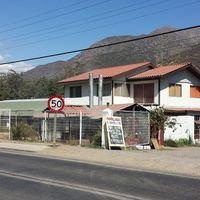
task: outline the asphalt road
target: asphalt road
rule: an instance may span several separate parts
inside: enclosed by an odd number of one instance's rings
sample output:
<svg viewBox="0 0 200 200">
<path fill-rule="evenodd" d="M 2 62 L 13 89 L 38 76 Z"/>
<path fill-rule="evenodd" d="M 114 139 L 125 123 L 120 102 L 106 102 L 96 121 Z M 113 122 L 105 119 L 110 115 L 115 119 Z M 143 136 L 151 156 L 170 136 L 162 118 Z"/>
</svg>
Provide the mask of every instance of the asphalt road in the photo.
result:
<svg viewBox="0 0 200 200">
<path fill-rule="evenodd" d="M 143 199 L 166 200 L 164 199 L 177 200 L 200 199 L 200 179 L 180 176 L 162 174 L 135 170 L 130 170 L 118 168 L 95 165 L 73 161 L 68 161 L 18 154 L 11 152 L 0 151 L 0 199 L 5 200 L 20 200 L 27 199 L 31 200 L 40 199 L 40 200 L 67 199 L 71 200 L 76 199 L 85 199 L 89 200 L 106 199 Z"/>
</svg>

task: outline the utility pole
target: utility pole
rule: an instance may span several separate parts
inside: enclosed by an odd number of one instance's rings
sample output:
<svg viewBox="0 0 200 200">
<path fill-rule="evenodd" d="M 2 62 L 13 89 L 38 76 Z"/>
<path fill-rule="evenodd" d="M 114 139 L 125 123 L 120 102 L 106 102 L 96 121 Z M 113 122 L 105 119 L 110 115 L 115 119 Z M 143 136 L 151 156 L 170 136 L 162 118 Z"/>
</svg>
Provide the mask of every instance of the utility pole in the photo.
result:
<svg viewBox="0 0 200 200">
<path fill-rule="evenodd" d="M 92 108 L 94 104 L 93 99 L 93 74 L 91 73 L 89 73 L 89 89 L 90 87 L 89 92 L 89 107 Z"/>
<path fill-rule="evenodd" d="M 99 89 L 98 100 L 98 105 L 102 105 L 102 101 L 103 91 L 103 76 L 101 75 L 99 75 L 99 84 L 98 91 Z"/>
</svg>

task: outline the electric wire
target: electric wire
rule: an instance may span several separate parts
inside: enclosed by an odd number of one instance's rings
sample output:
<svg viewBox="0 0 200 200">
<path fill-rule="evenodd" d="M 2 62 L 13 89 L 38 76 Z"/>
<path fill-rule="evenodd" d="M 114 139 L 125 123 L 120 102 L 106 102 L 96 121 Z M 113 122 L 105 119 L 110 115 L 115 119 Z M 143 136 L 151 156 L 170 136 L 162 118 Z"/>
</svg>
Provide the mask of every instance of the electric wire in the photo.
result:
<svg viewBox="0 0 200 200">
<path fill-rule="evenodd" d="M 200 3 L 200 1 L 193 1 L 193 2 L 182 4 L 174 7 L 170 7 L 163 9 L 150 13 L 133 18 L 128 18 L 124 20 L 116 21 L 118 22 L 103 25 L 94 27 L 88 29 L 75 32 L 74 32 L 70 34 L 66 34 L 54 37 L 52 37 L 31 42 L 17 45 L 16 46 L 12 46 L 4 48 L 1 48 L 0 50 L 5 50 L 17 48 L 26 46 L 31 45 L 38 44 L 36 43 L 46 42 L 46 41 L 58 39 L 76 35 L 77 34 L 88 32 L 103 28 L 111 26 L 116 25 L 123 23 L 127 23 L 128 21 L 132 21 L 140 19 L 146 17 L 154 15 L 165 12 L 184 7 L 192 4 L 199 3 Z"/>
<path fill-rule="evenodd" d="M 11 61 L 7 62 L 0 63 L 0 65 L 10 64 L 22 62 L 37 60 L 42 59 L 64 55 L 81 52 L 84 51 L 88 51 L 96 49 L 98 49 L 111 46 L 117 45 L 125 43 L 133 42 L 141 40 L 146 40 L 144 39 L 152 38 L 160 36 L 168 35 L 169 34 L 176 33 L 189 30 L 200 28 L 200 25 L 195 25 L 197 26 L 192 26 L 180 29 L 169 31 L 161 33 L 155 34 L 150 35 L 136 38 L 122 41 L 118 42 L 111 43 L 97 46 L 86 48 L 79 49 L 68 51 L 52 54 L 35 57 L 28 58 L 16 60 Z"/>
<path fill-rule="evenodd" d="M 24 28 L 28 26 L 30 26 L 46 21 L 50 21 L 50 20 L 65 16 L 70 14 L 74 14 L 73 13 L 81 11 L 89 8 L 94 7 L 98 5 L 105 4 L 103 3 L 107 3 L 112 0 L 105 0 L 97 3 L 96 3 L 80 8 L 78 8 L 69 12 L 60 14 L 53 17 L 49 17 L 44 19 L 42 19 L 29 23 L 19 26 L 18 26 L 8 29 L 1 31 L 0 30 L 0 34 L 3 33 L 13 31 L 19 29 Z"/>
<path fill-rule="evenodd" d="M 64 28 L 59 28 L 55 30 L 49 31 L 45 31 L 45 33 L 41 34 L 36 34 L 32 36 L 29 36 L 14 40 L 12 41 L 20 41 L 25 39 L 29 39 L 35 37 L 43 35 L 47 35 L 51 33 L 60 32 L 64 30 L 66 30 L 79 26 L 79 27 L 81 26 L 90 24 L 95 22 L 96 23 L 98 21 L 102 21 L 107 20 L 114 17 L 123 15 L 134 11 L 149 7 L 157 5 L 164 3 L 166 3 L 166 0 L 163 0 L 156 3 L 150 4 L 148 4 L 148 5 L 133 9 L 130 9 L 126 11 L 124 11 L 120 13 L 111 15 L 106 17 L 93 19 L 83 23 L 76 25 L 68 26 Z"/>
<path fill-rule="evenodd" d="M 42 17 L 40 16 L 46 15 L 50 13 L 56 12 L 60 10 L 61 10 L 75 6 L 77 6 L 82 3 L 84 3 L 90 0 L 82 0 L 65 6 L 64 6 L 49 10 L 46 11 L 36 15 L 20 19 L 16 21 L 2 25 L 0 27 L 1 28 L 15 24 L 19 23 L 33 19 L 37 17 Z"/>
<path fill-rule="evenodd" d="M 103 16 L 101 15 L 106 16 L 104 15 L 108 14 L 118 11 L 123 10 L 127 8 L 134 7 L 137 5 L 140 5 L 147 2 L 154 1 L 152 0 L 147 0 L 137 3 L 130 4 L 126 6 L 116 9 L 109 10 L 105 12 L 98 14 L 93 15 L 88 17 L 81 18 L 77 20 L 73 20 L 68 23 L 67 24 L 67 28 L 71 28 L 68 25 L 72 24 L 73 25 L 75 23 L 96 18 L 98 19 L 98 16 Z M 24 36 L 31 35 L 35 33 L 39 33 L 44 31 L 45 32 L 49 30 L 55 29 L 56 31 L 56 28 L 66 27 L 66 23 L 62 24 L 61 24 L 54 26 L 48 27 L 33 31 L 22 34 L 9 37 L 5 38 L 1 38 L 1 41 L 10 40 L 11 38 L 11 40 L 16 38 L 20 38 Z M 136 9 L 138 9 L 137 7 Z"/>
<path fill-rule="evenodd" d="M 188 38 L 185 39 L 171 40 L 167 42 L 158 44 L 153 44 L 153 46 L 157 46 L 155 47 L 166 45 L 170 43 L 172 43 L 171 44 L 167 46 L 167 49 L 151 50 L 151 53 L 163 53 L 163 51 L 173 50 L 177 49 L 182 51 L 176 53 L 180 53 L 186 50 L 187 49 L 192 49 L 195 45 L 199 45 L 199 43 L 197 42 L 192 44 L 191 46 L 187 46 L 183 47 L 184 46 L 179 46 L 176 44 L 174 43 L 178 42 L 189 41 L 189 40 L 196 39 L 200 40 L 200 36 L 196 36 Z M 134 56 L 141 56 L 145 54 L 143 53 L 149 53 L 149 49 L 145 49 L 141 48 L 143 49 L 137 49 L 137 52 L 133 52 L 135 53 Z M 113 51 L 105 53 L 101 53 L 101 56 L 107 56 L 112 53 L 121 53 L 121 50 L 116 50 L 114 51 Z M 123 49 L 123 52 L 128 52 L 128 54 L 133 55 L 132 52 L 132 50 Z M 17 68 L 24 68 L 24 66 L 20 67 L 19 65 Z"/>
</svg>

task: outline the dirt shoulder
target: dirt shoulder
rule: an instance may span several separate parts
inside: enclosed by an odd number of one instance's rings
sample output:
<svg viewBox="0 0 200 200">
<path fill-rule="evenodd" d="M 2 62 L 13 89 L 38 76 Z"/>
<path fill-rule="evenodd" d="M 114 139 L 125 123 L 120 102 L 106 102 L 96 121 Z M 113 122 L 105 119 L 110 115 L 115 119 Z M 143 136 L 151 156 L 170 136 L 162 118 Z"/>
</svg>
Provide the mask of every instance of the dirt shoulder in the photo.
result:
<svg viewBox="0 0 200 200">
<path fill-rule="evenodd" d="M 66 145 L 62 144 L 54 148 L 49 146 L 49 144 L 39 143 L 26 143 L 20 142 L 0 141 L 0 148 L 5 148 L 21 150 L 28 151 L 32 151 L 39 155 L 56 157 L 66 159 L 80 160 L 82 161 L 123 167 L 137 169 L 141 169 L 155 171 L 160 172 L 180 174 L 185 175 L 200 176 L 200 147 L 193 147 L 171 148 L 167 148 L 163 150 L 125 150 L 113 150 L 97 149 L 75 146 Z"/>
<path fill-rule="evenodd" d="M 133 168 L 151 170 L 159 172 L 173 173 L 185 175 L 200 176 L 200 148 L 198 147 L 170 148 L 163 150 L 147 150 L 143 151 L 137 150 L 128 150 L 126 151 L 114 150 L 94 149 L 76 146 L 61 145 L 55 149 L 52 148 L 43 150 L 39 153 L 43 155 L 48 155 L 71 159 L 82 160 L 84 161 L 112 165 L 129 168 Z"/>
</svg>

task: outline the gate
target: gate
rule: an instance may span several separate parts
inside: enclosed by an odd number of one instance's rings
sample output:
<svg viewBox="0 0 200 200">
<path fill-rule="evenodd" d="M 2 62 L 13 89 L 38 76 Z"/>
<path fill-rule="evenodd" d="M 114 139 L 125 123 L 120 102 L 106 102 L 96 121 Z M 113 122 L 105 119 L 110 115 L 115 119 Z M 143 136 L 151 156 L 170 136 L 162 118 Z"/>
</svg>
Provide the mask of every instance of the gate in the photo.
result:
<svg viewBox="0 0 200 200">
<path fill-rule="evenodd" d="M 9 109 L 0 109 L 0 138 L 3 139 L 10 139 L 10 135 L 11 123 L 11 110 Z"/>
</svg>

